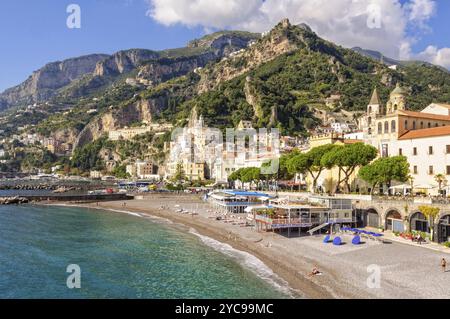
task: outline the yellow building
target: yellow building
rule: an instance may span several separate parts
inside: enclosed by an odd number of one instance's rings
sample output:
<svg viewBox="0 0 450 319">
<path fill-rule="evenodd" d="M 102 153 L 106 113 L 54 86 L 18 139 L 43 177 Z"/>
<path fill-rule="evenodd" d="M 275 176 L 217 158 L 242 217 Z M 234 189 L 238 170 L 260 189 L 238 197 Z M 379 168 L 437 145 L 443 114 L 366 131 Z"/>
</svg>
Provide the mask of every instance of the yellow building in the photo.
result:
<svg viewBox="0 0 450 319">
<path fill-rule="evenodd" d="M 345 139 L 343 134 L 330 133 L 330 134 L 317 135 L 310 138 L 310 149 L 321 146 L 329 144 L 342 145 L 358 143 L 363 142 L 362 140 Z M 318 190 L 328 193 L 332 193 L 335 191 L 337 182 L 339 178 L 344 176 L 340 176 L 339 168 L 335 167 L 333 168 L 324 170 L 320 175 L 317 182 Z M 306 184 L 308 185 L 308 189 L 312 191 L 313 177 L 309 173 L 305 177 Z M 354 184 L 356 180 L 359 170 L 357 169 L 351 176 L 349 180 L 350 184 Z"/>
</svg>

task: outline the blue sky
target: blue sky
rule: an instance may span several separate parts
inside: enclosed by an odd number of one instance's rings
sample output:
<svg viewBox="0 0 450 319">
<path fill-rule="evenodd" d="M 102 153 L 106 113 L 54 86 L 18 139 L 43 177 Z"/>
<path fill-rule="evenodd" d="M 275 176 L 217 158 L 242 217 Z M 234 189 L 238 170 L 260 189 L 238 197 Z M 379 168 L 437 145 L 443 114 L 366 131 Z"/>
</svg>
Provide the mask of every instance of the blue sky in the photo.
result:
<svg viewBox="0 0 450 319">
<path fill-rule="evenodd" d="M 136 48 L 163 49 L 183 46 L 190 40 L 201 36 L 208 30 L 215 30 L 224 28 L 245 29 L 252 31 L 265 31 L 286 15 L 295 23 L 305 21 L 322 36 L 345 46 L 359 46 L 379 50 L 391 56 L 396 55 L 398 42 L 405 41 L 409 58 L 422 58 L 448 67 L 445 48 L 450 48 L 450 38 L 447 33 L 450 28 L 450 0 L 400 0 L 401 4 L 412 2 L 418 6 L 414 17 L 405 18 L 404 28 L 399 30 L 394 21 L 403 11 L 398 10 L 399 0 L 333 0 L 333 13 L 342 11 L 342 15 L 337 15 L 335 24 L 329 30 L 330 20 L 325 8 L 319 11 L 308 11 L 302 6 L 316 2 L 319 7 L 322 0 L 280 0 L 275 11 L 269 6 L 276 0 L 225 0 L 221 1 L 193 0 L 43 0 L 36 1 L 22 0 L 1 0 L 0 5 L 0 37 L 2 45 L 0 56 L 0 92 L 23 81 L 35 70 L 50 62 L 91 53 L 111 53 L 123 49 Z M 385 32 L 376 32 L 368 29 L 366 33 L 351 31 L 348 21 L 356 24 L 358 12 L 352 12 L 352 7 L 368 1 L 378 2 L 383 6 L 383 25 Z M 66 9 L 71 2 L 81 6 L 82 29 L 69 29 L 66 25 L 67 16 Z M 434 12 L 417 17 L 417 13 L 424 13 L 426 5 L 434 5 Z M 348 17 L 345 25 L 339 24 Z"/>
</svg>

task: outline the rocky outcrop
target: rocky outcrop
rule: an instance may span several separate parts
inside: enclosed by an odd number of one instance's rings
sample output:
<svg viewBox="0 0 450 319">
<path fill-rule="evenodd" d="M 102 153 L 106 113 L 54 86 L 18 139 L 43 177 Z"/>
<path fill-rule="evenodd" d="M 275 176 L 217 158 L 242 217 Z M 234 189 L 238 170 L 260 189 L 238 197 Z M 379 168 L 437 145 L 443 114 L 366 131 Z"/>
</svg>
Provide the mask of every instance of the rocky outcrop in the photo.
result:
<svg viewBox="0 0 450 319">
<path fill-rule="evenodd" d="M 104 134 L 110 131 L 128 126 L 133 123 L 146 121 L 147 122 L 152 122 L 152 117 L 155 112 L 162 109 L 163 106 L 158 103 L 158 100 L 152 100 L 140 99 L 137 101 L 129 105 L 122 107 L 119 109 L 115 109 L 92 120 L 82 131 L 78 136 L 74 144 L 74 148 L 81 147 L 86 144 L 101 137 Z"/>
<path fill-rule="evenodd" d="M 309 32 L 305 30 L 291 25 L 287 19 L 285 19 L 266 35 L 260 39 L 253 45 L 245 49 L 227 57 L 210 69 L 205 69 L 201 74 L 201 79 L 198 85 L 198 91 L 202 93 L 213 89 L 221 83 L 230 80 L 274 59 L 283 54 L 291 52 L 299 48 L 299 44 L 303 42 L 302 34 L 297 31 Z"/>
<path fill-rule="evenodd" d="M 14 205 L 27 203 L 30 201 L 26 198 L 20 197 L 15 196 L 17 197 L 0 197 L 0 205 Z"/>
<path fill-rule="evenodd" d="M 94 75 L 95 76 L 117 75 L 127 73 L 131 71 L 137 67 L 145 61 L 151 60 L 159 58 L 159 53 L 154 51 L 142 49 L 132 49 L 130 50 L 120 51 L 105 59 L 97 63 L 95 68 Z"/>
<path fill-rule="evenodd" d="M 58 90 L 85 75 L 93 72 L 98 62 L 108 57 L 107 55 L 98 54 L 94 54 L 66 60 L 59 62 L 50 63 L 35 72 L 24 82 L 17 86 L 7 90 L 0 95 L 0 109 L 4 109 L 11 106 L 22 104 L 30 104 L 44 101 L 54 96 Z"/>
</svg>

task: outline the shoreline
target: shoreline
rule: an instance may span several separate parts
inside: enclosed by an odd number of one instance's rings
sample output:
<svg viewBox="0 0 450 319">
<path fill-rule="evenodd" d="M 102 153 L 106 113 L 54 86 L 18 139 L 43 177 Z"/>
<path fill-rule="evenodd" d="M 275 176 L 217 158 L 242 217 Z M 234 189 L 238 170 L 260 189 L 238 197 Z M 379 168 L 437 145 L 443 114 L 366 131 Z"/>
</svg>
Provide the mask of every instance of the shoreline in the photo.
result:
<svg viewBox="0 0 450 319">
<path fill-rule="evenodd" d="M 288 289 L 291 293 L 293 298 L 322 299 L 333 298 L 340 297 L 331 292 L 327 288 L 320 285 L 301 275 L 300 269 L 294 267 L 289 263 L 280 262 L 279 258 L 272 253 L 269 248 L 263 248 L 269 250 L 267 254 L 261 251 L 260 241 L 254 242 L 242 237 L 236 231 L 231 234 L 220 227 L 214 227 L 214 225 L 205 225 L 203 221 L 199 223 L 198 216 L 183 215 L 164 210 L 147 209 L 143 210 L 130 205 L 117 207 L 117 202 L 106 202 L 92 203 L 70 203 L 57 202 L 42 204 L 46 206 L 54 206 L 75 207 L 102 210 L 118 213 L 134 215 L 138 217 L 146 216 L 152 218 L 160 218 L 167 221 L 177 226 L 181 226 L 184 230 L 196 236 L 200 235 L 230 246 L 235 250 L 249 254 L 260 261 L 275 274 L 274 275 L 286 283 Z M 311 267 L 303 269 L 305 274 L 309 272 L 316 263 L 311 263 Z M 127 204 L 131 203 L 128 200 Z"/>
<path fill-rule="evenodd" d="M 201 200 L 199 196 L 182 194 L 176 195 L 151 194 L 135 200 L 91 203 L 56 202 L 42 204 L 47 205 L 73 206 L 91 209 L 98 209 L 152 218 L 161 218 L 185 231 L 193 229 L 200 235 L 230 246 L 236 250 L 247 253 L 258 259 L 293 290 L 298 292 L 299 298 L 314 299 L 409 299 L 450 298 L 450 274 L 441 272 L 440 263 L 443 254 L 432 250 L 394 242 L 384 244 L 377 241 L 367 240 L 360 245 L 352 245 L 353 236 L 342 234 L 343 245 L 338 246 L 323 244 L 323 235 L 312 236 L 288 237 L 278 233 L 256 232 L 253 228 L 240 226 L 224 221 L 216 221 L 212 206 Z M 380 287 L 374 287 L 368 283 L 374 266 L 379 267 L 380 279 Z M 309 276 L 314 266 L 320 270 L 322 276 Z M 181 208 L 197 213 L 197 215 L 176 213 Z M 246 219 L 244 215 L 236 215 L 241 218 L 233 220 L 239 223 Z"/>
</svg>

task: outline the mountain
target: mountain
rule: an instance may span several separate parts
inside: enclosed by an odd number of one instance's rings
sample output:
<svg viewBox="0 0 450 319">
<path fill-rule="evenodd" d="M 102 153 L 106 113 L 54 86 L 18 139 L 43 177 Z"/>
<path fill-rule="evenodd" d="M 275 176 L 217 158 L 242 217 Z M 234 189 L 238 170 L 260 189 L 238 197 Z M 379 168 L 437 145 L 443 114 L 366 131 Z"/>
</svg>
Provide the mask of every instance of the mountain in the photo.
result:
<svg viewBox="0 0 450 319">
<path fill-rule="evenodd" d="M 94 54 L 65 60 L 61 62 L 55 62 L 47 64 L 42 68 L 34 72 L 26 81 L 19 85 L 9 89 L 0 94 L 0 110 L 12 106 L 20 104 L 32 104 L 38 102 L 47 100 L 52 97 L 57 90 L 67 85 L 85 75 L 94 71 L 98 62 L 109 56 L 101 54 Z"/>
<path fill-rule="evenodd" d="M 36 133 L 74 146 L 76 158 L 88 159 L 93 163 L 99 162 L 94 151 L 105 146 L 103 136 L 112 130 L 125 127 L 139 126 L 143 123 L 171 123 L 177 126 L 183 126 L 195 106 L 208 125 L 220 128 L 234 127 L 242 120 L 251 120 L 255 128 L 276 126 L 284 134 L 306 136 L 309 129 L 321 124 L 326 115 L 342 116 L 351 121 L 366 109 L 373 89 L 377 88 L 382 102 L 386 103 L 390 93 L 398 82 L 408 92 L 407 103 L 411 110 L 420 110 L 432 102 L 450 103 L 450 74 L 439 67 L 424 63 L 400 63 L 396 69 L 389 68 L 389 64 L 398 61 L 382 58 L 378 52 L 344 48 L 321 38 L 306 24 L 292 25 L 286 18 L 264 35 L 235 31 L 218 32 L 190 42 L 186 47 L 159 51 L 140 49 L 125 50 L 103 57 L 91 65 L 90 71 L 60 83 L 48 91 L 45 99 L 35 92 L 30 97 L 41 99 L 38 105 L 30 109 L 12 109 L 9 115 L 0 118 L 0 124 L 5 128 L 4 137 L 20 133 L 18 126 L 27 133 Z M 163 158 L 162 149 L 169 135 L 162 141 L 152 142 L 145 139 L 131 151 L 126 143 L 109 143 L 112 152 L 120 153 L 125 164 L 127 157 L 153 147 L 160 149 L 158 159 Z M 23 101 L 10 96 L 9 105 Z"/>
<path fill-rule="evenodd" d="M 232 52 L 246 47 L 249 42 L 258 38 L 260 35 L 247 32 L 239 32 L 225 31 L 208 35 L 200 39 L 192 41 L 184 48 L 164 50 L 159 52 L 145 49 L 133 49 L 120 51 L 111 55 L 96 54 L 74 58 L 58 62 L 50 63 L 32 74 L 25 82 L 0 94 L 0 110 L 14 106 L 30 104 L 46 101 L 58 95 L 73 97 L 81 97 L 113 83 L 121 76 L 136 71 L 141 79 L 146 79 L 153 83 L 159 83 L 168 79 L 185 74 L 212 61 Z"/>
<path fill-rule="evenodd" d="M 377 51 L 371 50 L 363 49 L 359 47 L 353 47 L 352 50 L 364 56 L 368 57 L 385 64 L 389 66 L 396 65 L 400 65 L 404 63 L 403 61 L 396 60 L 385 56 L 381 53 Z"/>
</svg>

